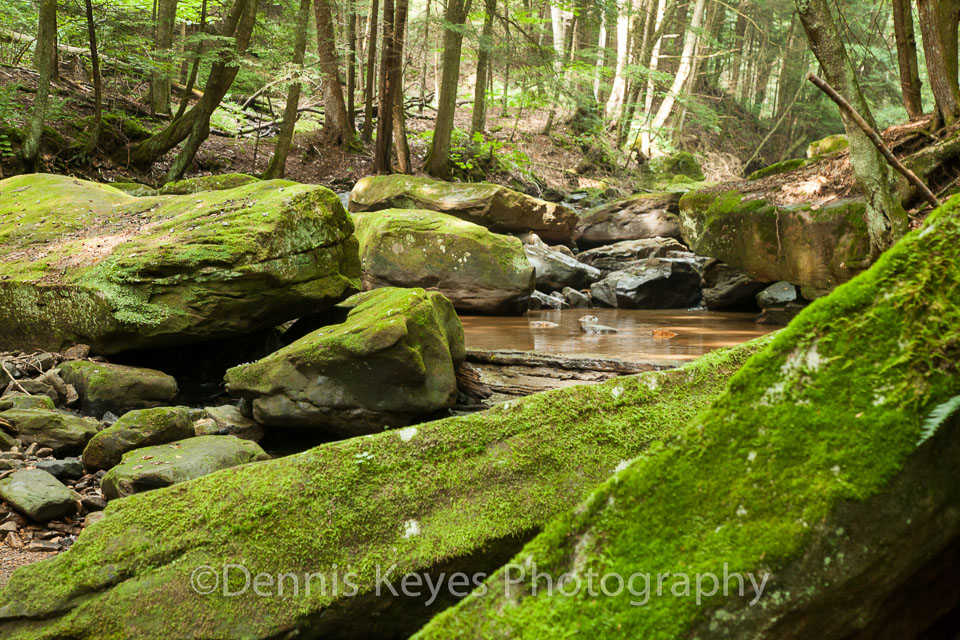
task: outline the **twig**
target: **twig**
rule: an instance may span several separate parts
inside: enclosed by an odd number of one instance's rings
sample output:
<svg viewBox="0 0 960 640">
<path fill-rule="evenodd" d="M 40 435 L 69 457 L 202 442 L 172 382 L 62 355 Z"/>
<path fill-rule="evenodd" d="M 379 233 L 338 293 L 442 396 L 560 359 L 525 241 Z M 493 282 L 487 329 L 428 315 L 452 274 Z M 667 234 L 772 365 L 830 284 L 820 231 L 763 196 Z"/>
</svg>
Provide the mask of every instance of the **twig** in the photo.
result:
<svg viewBox="0 0 960 640">
<path fill-rule="evenodd" d="M 28 391 L 27 392 L 19 382 L 15 380 L 10 372 L 6 368 L 1 362 L 0 367 L 11 381 L 20 391 L 29 396 L 32 395 Z"/>
<path fill-rule="evenodd" d="M 941 207 L 939 200 L 919 177 L 899 161 L 885 145 L 879 135 L 843 97 L 825 81 L 812 73 L 808 73 L 807 79 L 829 96 L 863 131 L 878 150 L 894 168 L 899 172 L 914 186 L 920 191 L 925 200 L 935 208 Z"/>
</svg>

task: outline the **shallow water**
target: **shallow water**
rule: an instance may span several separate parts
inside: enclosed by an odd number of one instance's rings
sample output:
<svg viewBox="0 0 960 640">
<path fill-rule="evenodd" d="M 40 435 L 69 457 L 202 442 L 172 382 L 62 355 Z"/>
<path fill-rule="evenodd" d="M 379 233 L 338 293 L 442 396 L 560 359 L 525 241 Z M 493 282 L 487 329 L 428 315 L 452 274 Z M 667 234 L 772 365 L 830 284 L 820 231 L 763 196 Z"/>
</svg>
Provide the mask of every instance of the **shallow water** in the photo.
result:
<svg viewBox="0 0 960 640">
<path fill-rule="evenodd" d="M 571 309 L 559 311 L 552 310 L 534 311 L 519 317 L 475 316 L 462 317 L 467 348 L 488 350 L 497 349 L 512 349 L 552 354 L 602 356 L 645 361 L 691 360 L 717 348 L 735 345 L 766 334 L 778 327 L 756 324 L 754 313 L 666 310 Z M 601 324 L 616 328 L 619 333 L 608 335 L 583 334 L 577 319 L 586 315 L 596 315 Z M 530 323 L 538 321 L 554 322 L 559 326 L 551 328 L 533 328 Z M 659 329 L 678 334 L 670 338 L 654 338 L 653 331 Z"/>
</svg>

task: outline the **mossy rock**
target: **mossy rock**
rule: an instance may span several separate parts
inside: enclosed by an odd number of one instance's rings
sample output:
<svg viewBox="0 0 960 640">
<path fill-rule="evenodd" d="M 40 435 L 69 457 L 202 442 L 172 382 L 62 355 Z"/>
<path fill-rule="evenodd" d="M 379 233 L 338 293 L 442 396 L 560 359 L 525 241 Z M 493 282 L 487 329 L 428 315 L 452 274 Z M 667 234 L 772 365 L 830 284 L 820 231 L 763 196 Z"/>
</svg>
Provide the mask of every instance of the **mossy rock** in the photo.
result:
<svg viewBox="0 0 960 640">
<path fill-rule="evenodd" d="M 682 368 L 617 378 L 595 386 L 580 385 L 534 395 L 479 413 L 324 445 L 303 453 L 221 472 L 184 484 L 111 502 L 102 521 L 84 531 L 68 552 L 18 570 L 0 596 L 0 629 L 5 639 L 110 636 L 136 638 L 164 636 L 173 627 L 184 637 L 279 637 L 299 631 L 302 637 L 366 638 L 407 636 L 452 601 L 447 589 L 429 609 L 422 598 L 392 597 L 384 586 L 376 597 L 378 576 L 395 585 L 406 572 L 428 572 L 435 582 L 441 571 L 487 572 L 510 556 L 555 515 L 573 506 L 619 467 L 692 418 L 721 392 L 731 374 L 770 337 L 734 348 L 716 351 Z M 239 596 L 199 595 L 190 587 L 191 573 L 200 565 L 220 568 L 226 563 L 242 563 L 249 572 L 320 573 L 330 586 L 333 576 L 350 574 L 358 594 L 288 594 L 284 597 L 260 598 L 249 590 Z"/>
<path fill-rule="evenodd" d="M 129 451 L 123 455 L 121 461 L 103 476 L 101 484 L 104 497 L 111 500 L 192 480 L 222 470 L 253 462 L 268 460 L 269 456 L 254 442 L 231 435 L 207 435 L 193 437 L 161 445 L 144 447 Z"/>
<path fill-rule="evenodd" d="M 387 286 L 418 287 L 441 292 L 459 312 L 513 314 L 523 312 L 534 285 L 534 273 L 520 241 L 514 237 L 492 233 L 485 228 L 450 215 L 424 210 L 388 209 L 355 214 L 356 235 L 360 245 L 361 277 L 365 290 Z"/>
<path fill-rule="evenodd" d="M 131 197 L 110 186 L 59 176 L 39 174 L 19 176 L 0 181 L 0 327 L 0 349 L 39 349 L 56 351 L 77 343 L 90 344 L 95 352 L 109 353 L 130 349 L 191 343 L 250 332 L 320 310 L 354 292 L 359 283 L 359 261 L 352 223 L 336 195 L 327 189 L 284 181 L 260 181 L 236 189 L 183 196 Z"/>
<path fill-rule="evenodd" d="M 807 158 L 814 158 L 820 156 L 828 155 L 842 151 L 848 148 L 849 143 L 845 134 L 835 134 L 813 142 L 808 145 L 806 152 Z"/>
<path fill-rule="evenodd" d="M 648 163 L 648 167 L 653 174 L 656 180 L 672 181 L 676 176 L 683 176 L 694 182 L 705 180 L 700 164 L 692 153 L 681 151 L 671 154 L 652 158 Z"/>
<path fill-rule="evenodd" d="M 135 449 L 177 441 L 194 435 L 194 426 L 187 409 L 179 407 L 156 407 L 158 408 L 136 410 L 125 413 L 112 425 L 98 432 L 87 444 L 83 451 L 82 458 L 85 467 L 92 470 L 109 469 L 119 464 L 124 454 Z"/>
<path fill-rule="evenodd" d="M 11 409 L 42 409 L 53 410 L 56 408 L 54 402 L 49 396 L 43 395 L 11 395 L 0 399 L 0 411 L 5 411 Z"/>
<path fill-rule="evenodd" d="M 748 181 L 755 181 L 769 176 L 781 174 L 796 170 L 805 166 L 809 163 L 809 159 L 800 158 L 796 158 L 778 162 L 753 172 L 747 178 Z"/>
<path fill-rule="evenodd" d="M 684 427 L 644 453 L 574 509 L 552 521 L 542 533 L 513 558 L 512 584 L 503 568 L 485 583 L 485 596 L 471 596 L 433 620 L 416 638 L 542 637 L 560 627 L 579 637 L 674 638 L 746 638 L 883 637 L 893 628 L 897 637 L 919 637 L 942 615 L 960 605 L 957 591 L 936 586 L 953 579 L 960 528 L 960 487 L 955 478 L 960 459 L 960 416 L 955 415 L 960 394 L 960 370 L 955 357 L 960 316 L 960 198 L 955 198 L 927 221 L 926 227 L 905 237 L 868 271 L 807 308 L 761 352 L 746 362 L 720 397 Z M 534 595 L 529 577 L 532 566 L 543 576 L 619 574 L 625 581 L 635 574 L 653 575 L 645 598 L 643 575 L 618 596 L 592 596 L 584 589 L 566 598 L 542 588 Z M 742 575 L 747 588 L 713 591 L 710 576 Z M 701 598 L 693 594 L 696 576 L 706 576 Z M 671 572 L 657 593 L 659 572 Z M 938 609 L 928 609 L 931 596 L 937 598 Z M 692 581 L 684 598 L 683 577 Z M 519 578 L 519 567 L 526 567 L 527 578 Z"/>
<path fill-rule="evenodd" d="M 159 192 L 163 195 L 187 195 L 207 191 L 216 191 L 227 190 L 248 185 L 260 181 L 255 177 L 247 174 L 236 173 L 196 177 L 168 183 L 162 186 Z"/>
<path fill-rule="evenodd" d="M 785 280 L 803 287 L 813 295 L 822 295 L 866 269 L 871 263 L 870 243 L 865 221 L 865 204 L 858 200 L 840 200 L 815 209 L 811 204 L 779 206 L 757 197 L 736 191 L 700 191 L 687 194 L 680 201 L 680 224 L 684 242 L 697 254 L 712 257 L 742 271 L 755 280 L 766 282 Z"/>
<path fill-rule="evenodd" d="M 131 196 L 137 197 L 154 196 L 159 195 L 159 191 L 147 185 L 135 182 L 113 182 L 107 184 Z"/>
<path fill-rule="evenodd" d="M 669 193 L 642 193 L 604 204 L 589 210 L 581 217 L 577 225 L 577 244 L 582 248 L 594 248 L 624 241 L 660 237 L 681 238 L 680 224 L 677 215 L 680 195 Z"/>
<path fill-rule="evenodd" d="M 541 200 L 496 184 L 484 183 L 451 183 L 423 177 L 396 174 L 387 176 L 372 176 L 361 179 L 351 191 L 349 207 L 352 212 L 362 212 L 386 209 L 426 209 L 448 214 L 483 226 L 495 232 L 514 233 L 533 231 L 548 242 L 569 242 L 578 218 L 572 210 L 562 205 Z"/>
<path fill-rule="evenodd" d="M 79 455 L 90 440 L 98 431 L 100 424 L 97 420 L 46 409 L 11 409 L 0 413 L 0 418 L 10 425 L 14 436 L 26 446 L 36 443 L 40 448 L 50 447 L 57 456 L 66 456 Z"/>
<path fill-rule="evenodd" d="M 64 362 L 61 366 L 61 376 L 66 383 L 75 386 L 85 413 L 101 416 L 108 411 L 121 415 L 131 410 L 155 407 L 168 403 L 176 397 L 178 390 L 177 382 L 174 378 L 160 371 L 152 369 L 81 360 Z"/>
<path fill-rule="evenodd" d="M 75 515 L 77 511 L 77 503 L 71 491 L 51 474 L 42 470 L 34 468 L 20 470 L 7 477 L 0 480 L 0 497 L 20 512 L 36 521 L 43 522 L 70 515 Z"/>
<path fill-rule="evenodd" d="M 320 328 L 261 360 L 229 369 L 225 377 L 228 392 L 252 401 L 254 420 L 265 426 L 314 428 L 334 437 L 349 437 L 383 430 L 384 426 L 400 426 L 456 404 L 457 389 L 455 370 L 465 359 L 462 326 L 451 303 L 439 293 L 388 287 L 357 294 L 341 304 L 348 311 L 344 322 Z"/>
</svg>

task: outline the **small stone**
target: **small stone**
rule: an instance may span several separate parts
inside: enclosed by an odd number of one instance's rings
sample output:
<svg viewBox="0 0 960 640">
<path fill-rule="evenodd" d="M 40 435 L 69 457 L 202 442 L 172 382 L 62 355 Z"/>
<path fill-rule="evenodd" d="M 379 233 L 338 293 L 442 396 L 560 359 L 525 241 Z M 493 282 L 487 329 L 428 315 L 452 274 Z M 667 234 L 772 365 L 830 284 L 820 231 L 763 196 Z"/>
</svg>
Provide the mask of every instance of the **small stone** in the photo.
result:
<svg viewBox="0 0 960 640">
<path fill-rule="evenodd" d="M 35 456 L 38 449 L 39 448 L 36 442 L 32 442 L 27 448 L 24 453 L 25 456 Z"/>
<path fill-rule="evenodd" d="M 105 515 L 102 510 L 88 514 L 84 520 L 84 527 L 87 527 L 96 523 L 103 519 Z"/>
<path fill-rule="evenodd" d="M 81 477 L 83 472 L 83 466 L 79 459 L 64 459 L 62 460 L 41 460 L 36 463 L 36 468 L 46 471 L 61 480 L 68 479 L 77 479 Z"/>
<path fill-rule="evenodd" d="M 5 522 L 0 525 L 0 532 L 15 532 L 19 529 L 16 523 L 12 521 L 9 522 Z"/>
<path fill-rule="evenodd" d="M 91 512 L 102 511 L 106 506 L 106 502 L 102 497 L 95 495 L 85 495 L 87 496 L 82 496 L 81 501 L 83 507 Z"/>
<path fill-rule="evenodd" d="M 23 547 L 23 543 L 20 537 L 14 532 L 11 532 L 6 534 L 5 542 L 8 546 L 15 549 L 19 549 Z"/>
<path fill-rule="evenodd" d="M 71 347 L 64 352 L 63 355 L 66 360 L 79 360 L 88 357 L 90 352 L 90 346 L 83 344 L 79 344 Z"/>
<path fill-rule="evenodd" d="M 58 552 L 60 549 L 58 544 L 51 541 L 35 541 L 28 544 L 25 548 L 26 551 L 35 552 Z"/>
<path fill-rule="evenodd" d="M 39 458 L 44 458 L 53 455 L 53 449 L 48 447 L 43 447 L 36 450 L 35 455 Z"/>
</svg>

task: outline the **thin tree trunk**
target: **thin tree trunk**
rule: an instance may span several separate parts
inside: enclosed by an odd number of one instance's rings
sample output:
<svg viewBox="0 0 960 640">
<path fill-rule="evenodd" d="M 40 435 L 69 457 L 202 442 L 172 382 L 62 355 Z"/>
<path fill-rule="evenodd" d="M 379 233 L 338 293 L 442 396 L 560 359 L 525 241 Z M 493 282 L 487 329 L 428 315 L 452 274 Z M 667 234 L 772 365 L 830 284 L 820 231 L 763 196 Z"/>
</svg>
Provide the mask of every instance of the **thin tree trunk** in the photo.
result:
<svg viewBox="0 0 960 640">
<path fill-rule="evenodd" d="M 627 62 L 629 34 L 629 29 L 631 2 L 627 0 L 621 0 L 618 7 L 617 28 L 617 56 L 614 79 L 610 95 L 606 103 L 605 112 L 608 117 L 618 113 L 625 99 L 626 83 L 624 72 Z"/>
<path fill-rule="evenodd" d="M 917 48 L 915 36 L 911 4 L 909 0 L 893 0 L 893 9 L 894 27 L 900 74 L 900 81 L 905 108 L 911 120 L 919 118 L 923 116 L 921 89 L 917 57 Z"/>
<path fill-rule="evenodd" d="M 396 51 L 395 78 L 394 82 L 395 94 L 392 100 L 393 125 L 397 156 L 398 170 L 402 173 L 409 174 L 413 171 L 405 121 L 404 96 L 403 52 L 408 14 L 408 0 L 397 0 L 395 11 L 396 16 L 394 31 L 394 38 Z"/>
<path fill-rule="evenodd" d="M 322 135 L 327 143 L 347 148 L 353 148 L 356 144 L 355 131 L 351 129 L 342 87 L 339 78 L 340 61 L 336 49 L 336 39 L 329 0 L 314 0 L 314 9 L 316 21 L 318 53 L 323 84 L 324 104 L 324 123 Z"/>
<path fill-rule="evenodd" d="M 731 67 L 730 86 L 730 92 L 736 96 L 740 80 L 740 74 L 743 61 L 743 52 L 747 23 L 746 15 L 749 5 L 749 0 L 740 0 L 736 8 L 737 16 L 734 32 L 734 53 L 733 62 Z"/>
<path fill-rule="evenodd" d="M 849 143 L 851 160 L 856 178 L 864 194 L 866 203 L 866 223 L 873 255 L 878 254 L 907 232 L 908 218 L 892 191 L 890 168 L 867 135 L 847 113 L 840 110 Z M 828 82 L 843 96 L 871 127 L 876 128 L 870 109 L 860 89 L 856 71 L 846 52 L 841 35 L 826 0 L 796 0 L 798 11 L 812 49 L 819 62 Z"/>
<path fill-rule="evenodd" d="M 289 88 L 282 123 L 273 155 L 263 176 L 264 179 L 284 178 L 286 169 L 286 164 L 293 138 L 298 115 L 298 110 L 302 87 L 299 78 L 303 68 L 310 15 L 311 0 L 301 0 L 298 14 L 293 55 L 292 61 L 298 76 L 291 84 Z"/>
<path fill-rule="evenodd" d="M 22 147 L 22 161 L 27 172 L 33 172 L 37 169 L 42 134 L 49 100 L 50 86 L 55 60 L 57 21 L 57 0 L 41 0 L 39 9 L 37 42 L 34 53 L 34 63 L 39 74 L 37 88 L 29 120 L 28 134 Z"/>
<path fill-rule="evenodd" d="M 426 87 L 428 71 L 429 32 L 430 18 L 431 0 L 426 0 L 426 5 L 423 30 L 422 33 L 423 39 L 421 43 L 421 74 L 419 86 L 419 96 L 420 100 L 419 107 L 419 112 L 422 113 L 424 108 L 426 95 Z"/>
<path fill-rule="evenodd" d="M 347 111 L 349 126 L 352 132 L 356 132 L 355 107 L 356 77 L 357 43 L 357 25 L 358 15 L 351 4 L 348 8 L 348 36 L 347 34 L 348 46 L 347 93 Z"/>
<path fill-rule="evenodd" d="M 173 119 L 178 119 L 182 117 L 186 111 L 198 74 L 201 58 L 203 52 L 204 44 L 202 39 L 198 44 L 184 93 L 177 112 Z M 207 0 L 202 0 L 200 21 L 198 29 L 198 34 L 202 36 L 206 32 L 207 9 Z"/>
<path fill-rule="evenodd" d="M 950 22 L 949 17 L 941 14 L 941 6 L 937 0 L 918 0 L 920 23 L 929 82 L 935 99 L 938 122 L 949 126 L 960 117 L 960 89 L 958 85 L 956 71 L 950 67 L 956 68 L 956 51 L 954 49 L 952 65 L 948 55 L 949 46 L 944 42 L 942 22 Z M 956 31 L 956 22 L 953 27 Z"/>
<path fill-rule="evenodd" d="M 479 50 L 474 93 L 474 106 L 471 124 L 471 134 L 484 131 L 486 116 L 486 106 L 487 78 L 493 44 L 493 18 L 496 11 L 496 0 L 485 0 L 485 15 Z"/>
<path fill-rule="evenodd" d="M 606 62 L 606 51 L 608 36 L 607 32 L 608 16 L 609 12 L 605 8 L 601 8 L 600 13 L 600 20 L 597 51 L 597 58 L 595 64 L 595 71 L 593 89 L 593 94 L 596 101 L 600 102 L 603 94 L 601 90 Z"/>
<path fill-rule="evenodd" d="M 641 152 L 646 156 L 649 152 L 651 141 L 651 129 L 649 125 L 652 114 L 655 84 L 653 74 L 659 69 L 659 56 L 662 40 L 662 28 L 666 10 L 666 0 L 658 0 L 657 10 L 654 25 L 654 31 L 653 44 L 648 68 L 650 72 L 647 83 L 644 101 L 644 122 L 641 132 Z"/>
<path fill-rule="evenodd" d="M 91 58 L 91 65 L 94 89 L 94 120 L 90 135 L 84 149 L 85 155 L 91 155 L 96 149 L 99 143 L 102 119 L 102 79 L 100 67 L 99 55 L 93 11 L 92 0 L 85 0 L 85 10 Z"/>
<path fill-rule="evenodd" d="M 159 0 L 157 15 L 157 36 L 154 51 L 155 57 L 154 64 L 159 64 L 160 68 L 154 69 L 151 79 L 151 114 L 170 114 L 171 88 L 170 61 L 169 56 L 172 49 L 178 0 Z"/>
<path fill-rule="evenodd" d="M 444 47 L 444 57 L 437 116 L 435 126 L 433 140 L 427 155 L 425 168 L 430 175 L 442 179 L 447 178 L 449 156 L 456 103 L 461 58 L 462 36 L 460 26 L 464 24 L 469 10 L 470 0 L 448 0 L 445 18 L 443 43 Z"/>
<path fill-rule="evenodd" d="M 391 172 L 391 157 L 393 126 L 393 108 L 395 96 L 395 83 L 396 77 L 395 68 L 398 62 L 395 58 L 396 54 L 394 4 L 393 0 L 384 0 L 382 12 L 383 16 L 381 53 L 381 64 L 378 94 L 378 109 L 377 132 L 373 170 L 376 174 L 387 174 Z"/>
<path fill-rule="evenodd" d="M 368 143 L 372 142 L 373 124 L 373 98 L 377 48 L 378 0 L 371 0 L 371 4 L 368 25 L 366 77 L 364 97 L 365 101 L 364 120 L 361 136 L 363 142 Z"/>
</svg>

